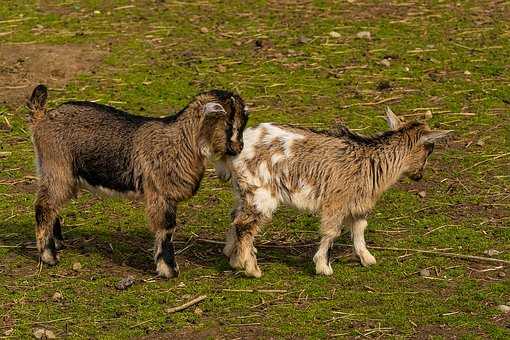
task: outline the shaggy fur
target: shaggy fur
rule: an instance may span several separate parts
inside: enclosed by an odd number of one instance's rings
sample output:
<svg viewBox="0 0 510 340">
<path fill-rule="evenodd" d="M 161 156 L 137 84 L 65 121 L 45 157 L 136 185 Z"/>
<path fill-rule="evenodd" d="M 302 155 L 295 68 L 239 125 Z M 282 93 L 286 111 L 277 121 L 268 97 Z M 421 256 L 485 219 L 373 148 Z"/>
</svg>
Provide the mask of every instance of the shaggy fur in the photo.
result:
<svg viewBox="0 0 510 340">
<path fill-rule="evenodd" d="M 58 262 L 58 250 L 62 248 L 62 237 L 58 212 L 68 200 L 76 196 L 80 187 L 145 199 L 150 229 L 155 233 L 155 259 L 158 273 L 165 277 L 176 277 L 179 272 L 175 259 L 172 239 L 176 224 L 176 213 L 177 203 L 194 195 L 199 187 L 208 158 L 214 154 L 219 157 L 238 154 L 243 149 L 242 132 L 248 119 L 243 100 L 238 96 L 226 91 L 215 90 L 199 95 L 185 108 L 177 114 L 164 118 L 152 118 L 132 115 L 111 107 L 90 102 L 68 102 L 48 112 L 45 107 L 47 95 L 47 88 L 40 84 L 34 91 L 28 103 L 31 112 L 31 127 L 40 181 L 35 205 L 37 246 L 43 262 L 52 265 Z"/>
<path fill-rule="evenodd" d="M 449 131 L 431 131 L 425 123 L 402 123 L 392 112 L 388 112 L 388 122 L 392 130 L 372 137 L 358 135 L 343 127 L 332 133 L 320 133 L 305 129 L 268 123 L 247 129 L 244 134 L 245 146 L 240 155 L 228 158 L 224 163 L 217 164 L 217 172 L 225 179 L 231 178 L 239 200 L 234 211 L 232 227 L 228 233 L 224 252 L 230 259 L 231 267 L 245 270 L 247 275 L 259 277 L 261 272 L 257 264 L 253 240 L 261 225 L 270 221 L 273 213 L 281 203 L 300 209 L 319 213 L 321 217 L 321 228 L 322 239 L 314 259 L 317 274 L 331 275 L 332 271 L 329 261 L 329 251 L 335 239 L 341 234 L 342 224 L 350 228 L 356 254 L 365 267 L 377 262 L 365 246 L 364 231 L 367 225 L 366 218 L 382 193 L 397 181 L 401 176 L 406 175 L 415 180 L 421 179 L 426 162 L 433 149 L 433 142 L 445 136 Z"/>
</svg>

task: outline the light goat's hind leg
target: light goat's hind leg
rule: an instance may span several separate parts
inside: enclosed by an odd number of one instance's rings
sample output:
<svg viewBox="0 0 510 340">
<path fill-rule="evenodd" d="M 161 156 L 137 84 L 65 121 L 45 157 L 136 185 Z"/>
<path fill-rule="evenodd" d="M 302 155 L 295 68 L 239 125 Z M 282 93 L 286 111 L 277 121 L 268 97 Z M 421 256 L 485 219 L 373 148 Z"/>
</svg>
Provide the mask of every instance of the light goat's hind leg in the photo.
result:
<svg viewBox="0 0 510 340">
<path fill-rule="evenodd" d="M 253 244 L 254 238 L 256 235 L 261 224 L 261 219 L 258 213 L 252 212 L 248 212 L 244 210 L 238 210 L 235 217 L 231 228 L 227 234 L 227 240 L 224 252 L 229 258 L 230 265 L 234 268 L 239 269 L 244 269 L 246 275 L 253 277 L 260 277 L 262 274 L 257 262 L 256 255 L 257 251 Z"/>
<path fill-rule="evenodd" d="M 333 270 L 330 263 L 330 253 L 333 246 L 334 241 L 341 233 L 342 228 L 341 225 L 341 221 L 342 219 L 336 216 L 323 216 L 321 223 L 321 233 L 322 237 L 319 248 L 314 256 L 313 260 L 315 264 L 316 268 L 316 274 L 329 275 L 333 275 Z"/>
<path fill-rule="evenodd" d="M 355 253 L 360 260 L 363 266 L 367 266 L 372 265 L 376 263 L 376 258 L 367 250 L 364 235 L 365 230 L 368 224 L 366 219 L 358 219 L 353 221 L 351 227 L 351 233 L 353 241 Z"/>
<path fill-rule="evenodd" d="M 176 262 L 173 241 L 173 236 L 176 226 L 176 202 L 154 193 L 146 193 L 147 205 L 147 210 L 150 228 L 155 234 L 155 249 L 154 258 L 158 275 L 167 278 L 177 277 L 179 274 L 179 268 Z"/>
</svg>

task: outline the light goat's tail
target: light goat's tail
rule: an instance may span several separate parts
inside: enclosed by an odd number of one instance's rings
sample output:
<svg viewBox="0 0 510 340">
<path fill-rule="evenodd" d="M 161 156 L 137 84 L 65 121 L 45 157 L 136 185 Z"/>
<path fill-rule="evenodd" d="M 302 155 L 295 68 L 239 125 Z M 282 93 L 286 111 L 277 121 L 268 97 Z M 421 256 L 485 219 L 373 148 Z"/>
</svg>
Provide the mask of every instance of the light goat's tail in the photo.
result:
<svg viewBox="0 0 510 340">
<path fill-rule="evenodd" d="M 46 110 L 46 103 L 48 94 L 48 90 L 46 86 L 41 84 L 35 87 L 33 91 L 31 96 L 27 102 L 27 108 L 31 111 L 30 118 L 32 123 L 34 124 L 45 116 Z"/>
</svg>

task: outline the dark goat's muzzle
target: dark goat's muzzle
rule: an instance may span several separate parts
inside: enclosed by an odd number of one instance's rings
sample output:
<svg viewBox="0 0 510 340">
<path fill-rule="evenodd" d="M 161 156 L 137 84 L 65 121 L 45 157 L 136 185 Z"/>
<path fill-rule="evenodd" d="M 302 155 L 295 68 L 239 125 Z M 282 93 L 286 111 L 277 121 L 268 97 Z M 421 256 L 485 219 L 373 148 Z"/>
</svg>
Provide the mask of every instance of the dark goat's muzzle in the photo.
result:
<svg viewBox="0 0 510 340">
<path fill-rule="evenodd" d="M 231 142 L 227 147 L 226 154 L 231 156 L 235 156 L 241 153 L 241 152 L 243 148 L 244 147 L 243 142 Z"/>
<path fill-rule="evenodd" d="M 413 181 L 420 181 L 423 177 L 423 173 L 420 172 L 420 173 L 413 174 L 409 176 Z"/>
</svg>

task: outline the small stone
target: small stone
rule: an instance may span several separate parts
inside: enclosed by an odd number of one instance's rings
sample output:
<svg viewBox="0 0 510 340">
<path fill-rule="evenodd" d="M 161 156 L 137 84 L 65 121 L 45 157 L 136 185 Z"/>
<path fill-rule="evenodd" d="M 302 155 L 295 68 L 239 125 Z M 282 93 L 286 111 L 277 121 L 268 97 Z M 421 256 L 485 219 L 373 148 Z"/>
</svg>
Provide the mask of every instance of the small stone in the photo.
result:
<svg viewBox="0 0 510 340">
<path fill-rule="evenodd" d="M 38 328 L 34 330 L 33 335 L 38 339 L 55 339 L 56 337 L 54 333 L 50 330 L 41 328 Z"/>
<path fill-rule="evenodd" d="M 470 74 L 471 76 L 471 72 L 467 70 L 464 72 L 464 74 L 469 76 Z"/>
<path fill-rule="evenodd" d="M 102 14 L 101 13 L 101 11 L 97 10 L 95 10 L 92 12 L 96 15 Z"/>
<path fill-rule="evenodd" d="M 310 42 L 311 40 L 311 39 L 303 35 L 301 35 L 298 39 L 298 43 L 302 44 L 306 44 Z"/>
<path fill-rule="evenodd" d="M 75 271 L 79 271 L 83 268 L 82 267 L 81 263 L 77 262 L 76 262 L 72 265 L 72 269 Z"/>
<path fill-rule="evenodd" d="M 501 252 L 497 250 L 493 249 L 489 249 L 489 250 L 484 251 L 484 255 L 485 254 L 489 256 L 492 256 L 500 254 Z"/>
<path fill-rule="evenodd" d="M 220 64 L 220 65 L 217 66 L 217 68 L 218 72 L 223 73 L 225 73 L 227 70 L 225 66 Z"/>
<path fill-rule="evenodd" d="M 209 31 L 207 27 L 201 27 L 200 30 L 200 32 L 204 33 L 208 33 Z"/>
<path fill-rule="evenodd" d="M 335 38 L 339 38 L 341 37 L 340 33 L 334 31 L 330 31 L 332 32 L 329 32 L 330 37 Z"/>
<path fill-rule="evenodd" d="M 425 198 L 426 196 L 426 192 L 424 191 L 420 191 L 419 193 L 418 191 L 418 196 L 422 198 Z"/>
<path fill-rule="evenodd" d="M 481 147 L 485 145 L 485 142 L 481 139 L 477 141 L 476 144 L 476 145 L 481 146 Z"/>
<path fill-rule="evenodd" d="M 411 71 L 410 70 L 410 68 L 406 66 L 405 68 L 404 66 L 404 70 L 407 72 Z"/>
<path fill-rule="evenodd" d="M 391 83 L 387 80 L 383 80 L 377 83 L 376 89 L 379 91 L 390 90 L 392 86 L 391 87 Z"/>
<path fill-rule="evenodd" d="M 242 42 L 240 41 L 236 41 L 235 40 L 234 45 L 238 46 L 238 47 L 242 45 Z"/>
<path fill-rule="evenodd" d="M 431 273 L 428 269 L 423 269 L 419 271 L 420 275 L 420 276 L 425 277 L 430 277 Z"/>
<path fill-rule="evenodd" d="M 115 286 L 116 289 L 119 290 L 124 290 L 131 286 L 135 283 L 134 277 L 132 276 L 127 276 L 118 282 Z"/>
<path fill-rule="evenodd" d="M 360 39 L 364 39 L 371 40 L 371 33 L 368 31 L 361 31 L 356 34 L 356 37 Z"/>
<path fill-rule="evenodd" d="M 63 295 L 59 292 L 55 292 L 52 297 L 52 300 L 56 302 L 61 301 L 63 299 Z"/>
<path fill-rule="evenodd" d="M 387 59 L 382 59 L 380 62 L 380 64 L 386 67 L 390 67 L 391 65 L 390 61 Z"/>
<path fill-rule="evenodd" d="M 198 316 L 202 316 L 203 314 L 203 310 L 198 307 L 196 308 L 195 308 L 193 312 L 194 312 L 194 314 Z"/>
<path fill-rule="evenodd" d="M 506 305 L 499 305 L 498 304 L 497 309 L 503 313 L 510 313 L 510 306 Z"/>
<path fill-rule="evenodd" d="M 427 110 L 424 114 L 424 118 L 427 119 L 431 119 L 433 115 L 431 110 Z"/>
</svg>

